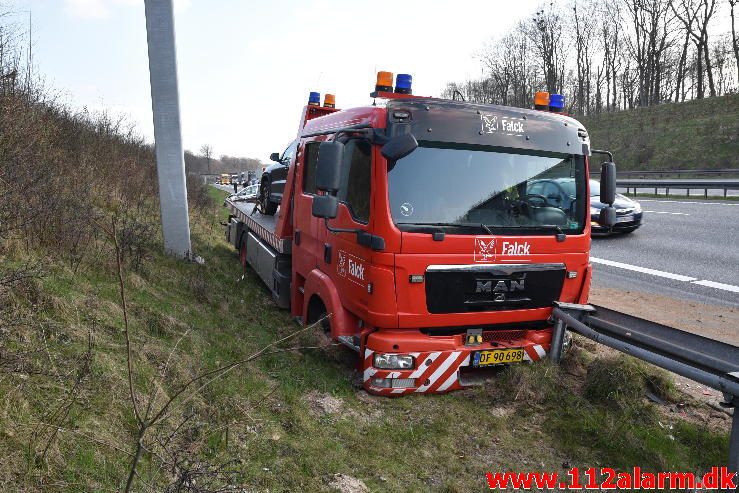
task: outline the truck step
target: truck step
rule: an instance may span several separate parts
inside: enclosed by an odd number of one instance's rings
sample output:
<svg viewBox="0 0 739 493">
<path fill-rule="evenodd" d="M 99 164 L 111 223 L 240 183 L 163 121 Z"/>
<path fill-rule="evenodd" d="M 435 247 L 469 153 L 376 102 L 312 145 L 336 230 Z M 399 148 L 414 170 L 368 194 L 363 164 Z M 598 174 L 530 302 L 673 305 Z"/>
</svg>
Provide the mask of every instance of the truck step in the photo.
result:
<svg viewBox="0 0 739 493">
<path fill-rule="evenodd" d="M 339 342 L 345 345 L 354 351 L 359 352 L 360 348 L 360 338 L 357 336 L 339 336 L 338 338 Z"/>
</svg>

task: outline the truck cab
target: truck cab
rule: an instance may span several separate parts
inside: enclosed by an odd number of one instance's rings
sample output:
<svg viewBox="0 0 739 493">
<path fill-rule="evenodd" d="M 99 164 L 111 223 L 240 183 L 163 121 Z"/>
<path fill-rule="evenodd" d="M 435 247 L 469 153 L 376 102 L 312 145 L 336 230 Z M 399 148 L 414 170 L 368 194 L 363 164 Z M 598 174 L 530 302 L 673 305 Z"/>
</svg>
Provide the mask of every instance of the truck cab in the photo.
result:
<svg viewBox="0 0 739 493">
<path fill-rule="evenodd" d="M 256 236 L 245 248 L 267 248 L 277 240 L 289 242 L 289 253 L 261 257 L 275 266 L 270 276 L 262 275 L 281 304 L 306 325 L 327 317 L 330 336 L 357 351 L 365 389 L 376 394 L 442 393 L 470 386 L 489 368 L 542 359 L 547 355 L 552 337 L 551 312 L 554 302 L 586 303 L 590 284 L 589 138 L 583 126 L 570 117 L 547 112 L 428 98 L 392 96 L 376 105 L 340 111 L 332 110 L 310 118 L 310 108 L 306 106 L 285 181 L 280 208 L 274 221 L 274 239 Z M 564 184 L 571 193 L 565 202 L 534 191 L 546 180 Z M 238 225 L 228 235 L 237 247 Z"/>
</svg>

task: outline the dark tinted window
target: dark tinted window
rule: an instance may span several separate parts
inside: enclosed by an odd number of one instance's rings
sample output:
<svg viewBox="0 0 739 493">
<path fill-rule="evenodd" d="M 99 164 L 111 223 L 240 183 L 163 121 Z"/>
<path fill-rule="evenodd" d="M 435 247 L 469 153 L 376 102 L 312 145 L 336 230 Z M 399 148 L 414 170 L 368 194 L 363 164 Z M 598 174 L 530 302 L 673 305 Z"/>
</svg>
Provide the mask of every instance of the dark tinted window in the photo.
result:
<svg viewBox="0 0 739 493">
<path fill-rule="evenodd" d="M 317 191 L 315 182 L 318 157 L 318 150 L 320 143 L 316 142 L 306 144 L 305 157 L 305 163 L 303 173 L 303 193 L 315 195 Z"/>
<path fill-rule="evenodd" d="M 355 220 L 365 223 L 369 222 L 370 200 L 371 166 L 371 147 L 368 142 L 360 140 L 350 140 L 345 146 L 343 167 L 342 188 L 342 201 L 347 204 Z"/>
</svg>

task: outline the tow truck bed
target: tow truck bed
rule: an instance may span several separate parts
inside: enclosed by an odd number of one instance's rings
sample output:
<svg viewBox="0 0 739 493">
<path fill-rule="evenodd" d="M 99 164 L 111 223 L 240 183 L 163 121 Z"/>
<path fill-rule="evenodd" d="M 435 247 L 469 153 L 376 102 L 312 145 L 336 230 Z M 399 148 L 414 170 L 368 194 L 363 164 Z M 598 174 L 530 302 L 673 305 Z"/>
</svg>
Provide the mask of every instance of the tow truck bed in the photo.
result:
<svg viewBox="0 0 739 493">
<path fill-rule="evenodd" d="M 255 210 L 255 204 L 250 202 L 240 201 L 234 202 L 226 200 L 227 207 L 234 218 L 243 223 L 251 231 L 263 241 L 270 245 L 277 253 L 284 254 L 290 254 L 291 250 L 291 238 L 280 238 L 275 235 L 275 231 L 277 222 L 277 215 L 272 216 L 264 215 Z"/>
<path fill-rule="evenodd" d="M 241 261 L 252 266 L 257 274 L 265 283 L 270 290 L 277 305 L 284 308 L 289 308 L 291 275 L 291 237 L 278 237 L 275 233 L 279 216 L 263 215 L 256 210 L 254 203 L 243 201 L 234 201 L 226 200 L 225 205 L 229 209 L 231 216 L 226 232 L 226 238 L 240 253 Z"/>
</svg>

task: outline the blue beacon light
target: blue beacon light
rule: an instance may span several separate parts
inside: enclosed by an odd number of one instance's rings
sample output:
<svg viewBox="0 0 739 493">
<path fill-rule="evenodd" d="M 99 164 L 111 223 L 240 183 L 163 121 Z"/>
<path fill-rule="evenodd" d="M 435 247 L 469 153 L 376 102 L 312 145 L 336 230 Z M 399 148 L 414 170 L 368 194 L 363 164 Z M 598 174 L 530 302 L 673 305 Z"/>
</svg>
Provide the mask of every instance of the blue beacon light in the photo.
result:
<svg viewBox="0 0 739 493">
<path fill-rule="evenodd" d="M 395 89 L 394 93 L 405 94 L 412 94 L 412 76 L 409 74 L 397 74 L 396 79 Z"/>
<path fill-rule="evenodd" d="M 565 104 L 565 96 L 558 94 L 551 94 L 549 104 L 549 112 L 555 112 L 559 113 L 564 112 Z"/>
<path fill-rule="evenodd" d="M 309 98 L 308 105 L 316 106 L 320 106 L 320 93 L 318 92 L 310 92 L 309 94 Z"/>
</svg>

